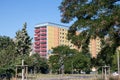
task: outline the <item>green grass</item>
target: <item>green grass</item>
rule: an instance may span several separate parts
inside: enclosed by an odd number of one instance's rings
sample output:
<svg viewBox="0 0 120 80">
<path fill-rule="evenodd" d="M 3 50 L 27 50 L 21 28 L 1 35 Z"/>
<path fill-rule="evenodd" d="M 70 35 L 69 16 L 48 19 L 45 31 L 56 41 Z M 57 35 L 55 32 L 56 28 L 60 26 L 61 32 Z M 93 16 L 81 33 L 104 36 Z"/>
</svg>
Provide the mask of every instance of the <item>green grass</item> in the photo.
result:
<svg viewBox="0 0 120 80">
<path fill-rule="evenodd" d="M 92 80 L 96 80 L 96 76 L 92 74 L 93 75 L 89 74 L 40 74 L 32 75 L 34 74 L 31 75 L 30 73 L 28 77 L 33 77 L 34 79 L 32 80 L 38 79 L 42 80 L 46 79 L 44 80 L 48 79 L 47 80 L 51 79 L 55 79 L 60 80 L 60 79 L 67 80 L 89 80 L 87 79 Z M 81 78 L 81 76 L 88 77 L 90 78 L 84 78 L 86 79 Z M 92 77 L 91 78 L 91 76 L 92 76 Z"/>
<path fill-rule="evenodd" d="M 96 74 L 30 74 L 29 73 L 28 78 L 27 80 L 52 80 L 50 79 L 59 80 L 104 80 L 101 75 L 96 75 L 98 74 L 94 75 Z M 120 78 L 117 76 L 111 76 L 107 77 L 110 78 L 107 80 L 120 80 Z M 87 77 L 89 78 L 81 78 L 81 76 Z M 20 78 L 16 80 L 22 80 Z"/>
</svg>

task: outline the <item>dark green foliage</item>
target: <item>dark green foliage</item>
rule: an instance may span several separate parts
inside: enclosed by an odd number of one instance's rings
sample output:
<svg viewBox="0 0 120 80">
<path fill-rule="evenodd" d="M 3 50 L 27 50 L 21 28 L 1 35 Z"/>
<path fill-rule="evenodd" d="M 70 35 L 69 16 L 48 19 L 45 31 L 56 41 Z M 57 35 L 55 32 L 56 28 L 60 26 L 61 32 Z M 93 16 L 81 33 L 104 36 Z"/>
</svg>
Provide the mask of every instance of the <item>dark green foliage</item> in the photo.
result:
<svg viewBox="0 0 120 80">
<path fill-rule="evenodd" d="M 49 59 L 49 63 L 50 71 L 53 73 L 55 73 L 59 71 L 60 65 L 58 62 L 59 62 L 59 56 L 57 55 L 51 55 Z"/>
<path fill-rule="evenodd" d="M 81 38 L 85 39 L 89 38 L 88 36 L 94 37 L 98 36 L 102 38 L 104 38 L 104 36 L 109 35 L 112 40 L 113 40 L 113 37 L 117 37 L 115 39 L 120 39 L 120 31 L 119 33 L 120 29 L 119 25 L 120 23 L 120 19 L 119 12 L 120 14 L 120 9 L 119 5 L 115 5 L 115 1 L 116 2 L 120 0 L 91 0 L 92 1 L 86 0 L 73 0 L 75 1 L 71 0 L 70 1 L 68 0 L 63 0 L 60 7 L 58 8 L 61 10 L 62 14 L 62 22 L 69 22 L 73 20 L 74 18 L 75 20 L 75 22 L 71 26 L 69 32 L 70 32 L 68 36 L 72 40 L 74 44 L 78 42 L 79 44 L 78 46 L 83 43 L 85 43 L 80 39 L 81 40 L 79 42 L 78 40 L 74 42 L 74 38 L 79 37 L 74 35 L 75 31 L 80 30 L 82 30 L 81 34 L 80 35 L 82 36 L 79 38 Z M 120 42 L 117 40 L 118 41 L 118 45 L 120 45 Z M 87 35 L 83 35 L 82 33 L 84 33 Z M 113 27 L 116 26 L 117 26 L 117 28 Z M 72 35 L 73 37 L 71 37 Z"/>
<path fill-rule="evenodd" d="M 37 54 L 33 54 L 33 55 L 26 58 L 25 60 L 25 64 L 26 64 L 30 67 L 28 68 L 33 70 L 32 71 L 35 69 L 37 73 L 47 73 L 48 69 L 48 67 L 47 60 L 43 58 L 41 58 L 39 54 L 35 53 Z"/>
<path fill-rule="evenodd" d="M 14 71 L 14 64 L 16 55 L 15 52 L 15 45 L 13 41 L 13 40 L 6 36 L 0 36 L 0 75 L 6 75 L 8 72 L 8 75 L 4 77 L 9 77 L 10 78 L 9 74 L 10 75 L 12 75 L 13 76 L 15 72 Z"/>
<path fill-rule="evenodd" d="M 55 48 L 53 48 L 53 53 L 52 54 L 54 55 L 50 56 L 49 61 L 50 69 L 52 69 L 52 72 L 59 72 L 59 71 L 61 67 L 61 65 L 64 65 L 64 72 L 67 73 L 72 73 L 72 69 L 74 73 L 75 68 L 77 71 L 81 71 L 79 70 L 89 71 L 86 69 L 90 69 L 90 57 L 89 57 L 85 54 L 83 54 L 74 49 L 71 49 L 67 46 L 62 46 L 64 45 L 60 46 L 59 46 Z"/>
<path fill-rule="evenodd" d="M 0 36 L 0 67 L 2 68 L 6 68 L 11 65 L 12 66 L 11 64 L 14 62 L 15 56 L 16 55 L 15 52 L 15 46 L 14 48 L 15 45 L 13 41 L 13 40 L 6 36 Z"/>
<path fill-rule="evenodd" d="M 89 71 L 90 73 L 91 64 L 90 59 L 91 58 L 82 53 L 78 53 L 74 56 L 73 60 L 74 64 L 73 62 L 74 68 L 75 69 L 76 69 L 80 71 L 81 71 L 81 70 L 86 72 Z"/>
<path fill-rule="evenodd" d="M 89 53 L 88 50 L 88 46 L 87 48 L 90 39 L 93 38 L 100 37 L 102 41 L 102 46 L 101 44 L 102 49 L 97 58 L 99 59 L 91 59 L 93 65 L 95 66 L 99 66 L 99 67 L 105 64 L 110 66 L 112 65 L 111 61 L 113 60 L 113 56 L 115 52 L 117 47 L 120 46 L 120 15 L 119 17 L 120 11 L 120 4 L 116 4 L 116 2 L 120 1 L 120 0 L 63 0 L 59 8 L 61 12 L 61 17 L 62 17 L 61 21 L 64 23 L 70 23 L 71 21 L 75 21 L 74 22 L 70 27 L 68 35 L 68 39 L 73 41 L 71 42 L 77 46 L 79 47 L 77 48 L 82 48 L 82 52 L 85 53 Z M 80 34 L 78 35 L 76 35 L 76 31 L 80 31 Z M 107 40 L 105 39 L 107 36 Z M 94 61 L 95 60 L 97 61 Z"/>
</svg>

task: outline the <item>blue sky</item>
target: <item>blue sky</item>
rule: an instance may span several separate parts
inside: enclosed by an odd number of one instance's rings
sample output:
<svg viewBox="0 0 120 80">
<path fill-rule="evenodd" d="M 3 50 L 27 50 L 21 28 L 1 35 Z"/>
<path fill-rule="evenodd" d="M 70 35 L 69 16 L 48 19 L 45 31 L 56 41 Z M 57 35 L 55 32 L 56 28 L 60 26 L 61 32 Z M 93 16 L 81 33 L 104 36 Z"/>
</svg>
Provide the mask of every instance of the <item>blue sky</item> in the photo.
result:
<svg viewBox="0 0 120 80">
<path fill-rule="evenodd" d="M 22 29 L 23 23 L 26 22 L 27 22 L 27 29 L 28 33 L 32 38 L 34 34 L 34 26 L 37 24 L 46 22 L 50 22 L 64 25 L 68 26 L 70 24 L 64 24 L 60 22 L 61 17 L 60 16 L 60 9 L 59 11 L 58 7 L 60 4 L 62 0 L 0 0 L 0 35 L 4 36 L 2 35 L 8 36 L 12 38 L 16 37 L 15 36 L 15 34 L 18 30 Z"/>
</svg>

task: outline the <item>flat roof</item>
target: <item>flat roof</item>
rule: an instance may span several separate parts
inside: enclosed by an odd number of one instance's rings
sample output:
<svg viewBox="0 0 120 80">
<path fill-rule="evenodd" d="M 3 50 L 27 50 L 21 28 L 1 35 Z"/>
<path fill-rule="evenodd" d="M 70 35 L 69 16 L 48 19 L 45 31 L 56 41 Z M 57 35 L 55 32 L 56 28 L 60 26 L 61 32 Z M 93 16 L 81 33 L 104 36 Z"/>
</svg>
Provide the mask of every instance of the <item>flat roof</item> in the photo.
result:
<svg viewBox="0 0 120 80">
<path fill-rule="evenodd" d="M 62 28 L 69 29 L 69 27 L 67 26 L 62 25 L 54 23 L 48 22 L 44 22 L 46 23 L 42 23 L 35 25 L 35 28 L 38 28 L 44 26 L 52 26 Z"/>
</svg>

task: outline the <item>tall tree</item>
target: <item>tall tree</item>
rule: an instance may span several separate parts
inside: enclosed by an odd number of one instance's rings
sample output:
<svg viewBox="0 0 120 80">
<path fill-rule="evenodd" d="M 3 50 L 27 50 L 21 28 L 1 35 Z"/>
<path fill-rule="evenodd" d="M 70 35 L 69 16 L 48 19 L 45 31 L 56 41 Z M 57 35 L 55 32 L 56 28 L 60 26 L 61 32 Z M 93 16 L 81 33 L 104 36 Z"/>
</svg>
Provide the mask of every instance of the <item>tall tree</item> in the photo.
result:
<svg viewBox="0 0 120 80">
<path fill-rule="evenodd" d="M 14 64 L 16 56 L 15 51 L 15 45 L 12 39 L 6 36 L 0 36 L 0 74 L 6 74 L 6 71 L 11 74 L 14 73 Z"/>
<path fill-rule="evenodd" d="M 86 49 L 84 46 L 87 42 L 88 43 L 90 38 L 96 38 L 96 36 L 98 36 L 105 42 L 104 38 L 107 37 L 109 37 L 109 39 L 108 43 L 104 44 L 102 47 L 101 54 L 103 51 L 106 56 L 107 54 L 108 48 L 112 49 L 111 50 L 110 54 L 116 53 L 115 52 L 116 49 L 119 45 L 120 47 L 120 15 L 119 17 L 120 11 L 120 4 L 118 3 L 120 0 L 63 0 L 59 8 L 61 12 L 62 16 L 62 17 L 61 21 L 65 23 L 70 23 L 68 22 L 74 21 L 74 22 L 70 27 L 68 37 L 68 39 L 71 39 L 73 43 L 79 47 L 82 47 L 83 50 Z M 80 31 L 82 32 L 78 35 L 74 35 L 76 34 L 76 31 Z M 105 64 L 109 64 L 109 61 L 103 59 L 105 63 Z M 112 60 L 112 57 L 108 57 L 111 58 L 108 60 Z M 76 38 L 78 39 L 75 39 Z"/>
<path fill-rule="evenodd" d="M 21 55 L 25 54 L 29 54 L 31 50 L 31 40 L 32 40 L 28 34 L 26 29 L 27 27 L 27 23 L 24 23 L 23 26 L 22 30 L 17 31 L 16 34 L 16 38 L 15 36 L 16 40 L 15 41 L 16 45 L 16 49 L 17 53 Z"/>
</svg>

